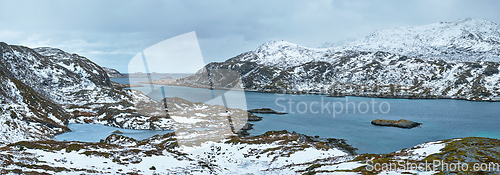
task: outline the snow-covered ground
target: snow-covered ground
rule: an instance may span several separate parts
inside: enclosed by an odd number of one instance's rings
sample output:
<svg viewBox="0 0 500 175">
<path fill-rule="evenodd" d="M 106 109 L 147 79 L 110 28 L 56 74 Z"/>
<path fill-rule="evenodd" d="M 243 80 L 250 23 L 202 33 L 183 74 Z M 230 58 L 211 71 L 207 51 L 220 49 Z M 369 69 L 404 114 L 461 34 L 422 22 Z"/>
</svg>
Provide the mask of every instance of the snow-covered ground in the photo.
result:
<svg viewBox="0 0 500 175">
<path fill-rule="evenodd" d="M 216 142 L 206 141 L 197 146 L 178 145 L 175 134 L 156 135 L 151 138 L 139 141 L 120 135 L 111 135 L 104 141 L 100 143 L 68 142 L 43 141 L 21 142 L 0 148 L 0 158 L 2 162 L 1 173 L 24 173 L 33 172 L 55 174 L 131 174 L 266 174 L 301 174 L 305 173 L 328 174 L 359 174 L 364 173 L 387 174 L 433 174 L 442 171 L 438 169 L 430 171 L 401 167 L 397 169 L 386 169 L 372 170 L 371 166 L 384 167 L 383 163 L 423 163 L 426 159 L 433 160 L 441 156 L 452 156 L 457 148 L 463 151 L 469 151 L 470 155 L 457 155 L 473 157 L 484 163 L 486 157 L 496 157 L 497 155 L 473 154 L 472 149 L 479 152 L 492 149 L 499 141 L 494 139 L 478 138 L 470 138 L 443 140 L 424 143 L 405 149 L 388 154 L 368 154 L 354 155 L 341 144 L 333 144 L 338 142 L 325 142 L 304 135 L 282 131 L 273 131 L 259 136 L 249 137 L 240 137 L 236 136 Z M 461 163 L 477 163 L 477 160 L 472 160 Z M 454 159 L 442 158 L 448 163 Z"/>
<path fill-rule="evenodd" d="M 235 137 L 217 142 L 207 141 L 198 146 L 179 146 L 173 134 L 168 134 L 161 136 L 155 136 L 149 139 L 139 141 L 119 135 L 111 135 L 102 143 L 62 142 L 47 141 L 43 142 L 23 142 L 1 148 L 0 158 L 4 163 L 0 171 L 5 173 L 17 170 L 22 172 L 59 173 L 129 173 L 150 174 L 157 173 L 161 174 L 178 173 L 201 174 L 239 174 L 243 173 L 258 174 L 296 174 L 295 170 L 287 167 L 303 164 L 307 164 L 318 159 L 325 159 L 335 157 L 344 157 L 350 154 L 336 145 L 325 142 L 318 142 L 303 140 L 306 136 L 282 131 L 270 133 L 257 137 Z M 357 164 L 346 163 L 343 168 L 352 167 Z"/>
</svg>

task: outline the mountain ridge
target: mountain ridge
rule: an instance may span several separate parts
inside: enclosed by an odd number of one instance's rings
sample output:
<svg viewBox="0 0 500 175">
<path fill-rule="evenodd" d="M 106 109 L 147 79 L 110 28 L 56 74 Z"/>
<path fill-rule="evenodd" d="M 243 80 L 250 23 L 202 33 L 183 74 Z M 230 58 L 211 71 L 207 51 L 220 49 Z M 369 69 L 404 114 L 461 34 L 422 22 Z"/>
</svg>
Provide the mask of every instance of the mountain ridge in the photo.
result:
<svg viewBox="0 0 500 175">
<path fill-rule="evenodd" d="M 437 60 L 442 59 L 446 61 L 460 62 L 467 61 L 500 61 L 500 27 L 497 23 L 481 19 L 468 18 L 452 22 L 438 22 L 420 26 L 400 27 L 389 29 L 379 30 L 371 34 L 360 40 L 338 46 L 327 48 L 313 48 L 302 46 L 282 40 L 275 40 L 264 43 L 253 51 L 257 56 L 255 61 L 261 64 L 293 66 L 307 62 L 314 61 L 320 61 L 324 54 L 331 54 L 336 52 L 355 51 L 375 52 L 380 51 L 409 56 L 417 56 L 422 59 L 429 60 Z M 291 58 L 295 59 L 291 61 L 298 61 L 298 64 L 287 63 Z M 430 52 L 426 55 L 422 52 Z M 252 61 L 247 59 L 242 61 Z M 464 57 L 473 57 L 471 58 L 462 58 Z"/>
<path fill-rule="evenodd" d="M 390 49 L 367 47 L 371 49 L 366 49 L 349 45 L 324 49 L 308 48 L 284 41 L 271 41 L 263 44 L 255 50 L 240 54 L 223 62 L 214 62 L 209 64 L 190 77 L 183 78 L 169 83 L 179 85 L 210 88 L 211 83 L 201 78 L 213 70 L 229 69 L 240 73 L 244 82 L 245 90 L 263 92 L 298 93 L 310 93 L 337 96 L 351 95 L 356 96 L 395 98 L 438 98 L 461 99 L 475 101 L 500 101 L 500 87 L 499 64 L 496 57 L 500 55 L 500 42 L 494 42 L 487 52 L 479 50 L 464 50 L 458 47 L 452 47 L 434 52 L 426 52 L 426 46 L 419 50 L 415 50 L 418 54 L 402 51 L 394 52 Z M 461 21 L 446 23 L 434 23 L 430 25 L 451 25 L 469 23 L 490 24 L 494 28 L 498 28 L 498 24 L 481 20 L 469 19 Z M 217 80 L 220 82 L 233 82 L 231 75 Z M 494 30 L 494 39 L 500 41 L 500 33 Z M 455 38 L 462 36 L 462 32 L 447 38 L 451 41 Z M 470 40 L 473 45 L 477 38 L 471 37 L 464 40 Z M 483 54 L 492 58 L 475 57 Z M 420 28 L 427 29 L 428 25 Z M 428 37 L 431 42 L 433 37 Z M 404 50 L 404 45 L 399 47 Z M 219 87 L 213 88 L 222 88 L 226 85 Z"/>
<path fill-rule="evenodd" d="M 443 59 L 449 61 L 494 61 L 498 62 L 500 59 L 500 27 L 497 23 L 481 19 L 471 18 L 467 18 L 452 22 L 438 22 L 420 26 L 401 27 L 389 29 L 379 30 L 358 41 L 353 42 L 343 46 L 337 47 L 336 49 L 344 49 L 371 51 L 383 51 L 411 56 L 417 56 L 427 59 Z M 424 56 L 422 52 L 428 52 Z"/>
</svg>

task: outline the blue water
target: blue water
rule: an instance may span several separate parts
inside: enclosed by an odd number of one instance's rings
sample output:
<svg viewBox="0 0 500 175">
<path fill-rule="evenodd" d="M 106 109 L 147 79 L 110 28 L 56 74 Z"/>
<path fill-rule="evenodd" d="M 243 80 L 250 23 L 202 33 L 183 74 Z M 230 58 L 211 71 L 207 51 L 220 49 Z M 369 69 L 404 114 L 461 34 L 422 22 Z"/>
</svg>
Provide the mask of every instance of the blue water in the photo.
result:
<svg viewBox="0 0 500 175">
<path fill-rule="evenodd" d="M 348 143 L 359 149 L 357 153 L 387 153 L 406 148 L 425 142 L 461 137 L 474 136 L 500 138 L 500 115 L 500 103 L 486 102 L 473 102 L 453 100 L 417 100 L 395 99 L 384 99 L 353 97 L 346 97 L 349 101 L 358 103 L 362 101 L 369 102 L 374 101 L 380 103 L 384 101 L 390 104 L 390 111 L 386 114 L 374 114 L 370 113 L 364 114 L 350 112 L 337 115 L 334 119 L 331 114 L 313 114 L 309 112 L 302 114 L 297 113 L 285 115 L 259 115 L 264 117 L 263 121 L 258 121 L 250 133 L 255 134 L 263 133 L 268 130 L 284 130 L 295 131 L 303 134 L 346 139 Z M 276 109 L 280 108 L 272 101 L 277 95 L 256 93 L 247 93 L 247 100 L 249 108 L 255 108 L 270 107 Z M 369 123 L 373 120 L 378 118 L 395 120 L 404 119 L 423 123 L 420 127 L 409 129 L 376 126 Z M 287 95 L 286 98 L 309 103 L 317 101 L 322 96 L 291 96 Z M 345 102 L 346 98 L 332 98 L 322 97 L 332 101 Z"/>
<path fill-rule="evenodd" d="M 102 139 L 104 140 L 107 136 L 111 135 L 113 131 L 120 130 L 123 134 L 122 135 L 133 138 L 137 140 L 142 140 L 151 137 L 155 135 L 160 135 L 170 133 L 174 131 L 165 131 L 143 130 L 137 130 L 125 129 L 113 127 L 97 124 L 70 124 L 68 127 L 73 131 L 57 135 L 53 140 L 62 141 L 71 141 L 94 142 L 98 142 Z"/>
<path fill-rule="evenodd" d="M 140 82 L 145 82 L 149 81 L 149 79 L 147 75 L 124 75 L 126 76 L 130 76 L 130 78 L 124 77 L 126 78 L 110 78 L 112 82 L 113 81 L 122 84 L 140 84 Z M 186 77 L 190 75 L 191 74 L 152 74 L 151 77 L 152 80 L 162 80 L 167 77 L 170 77 L 175 79 L 180 78 Z"/>
<path fill-rule="evenodd" d="M 471 136 L 487 137 L 500 139 L 500 103 L 490 102 L 472 102 L 460 100 L 433 99 L 429 100 L 425 99 L 419 100 L 371 98 L 356 97 L 336 98 L 317 95 L 291 95 L 251 92 L 245 92 L 247 109 L 268 107 L 280 111 L 290 113 L 286 115 L 257 114 L 265 118 L 261 121 L 254 122 L 254 130 L 248 131 L 255 136 L 270 130 L 287 130 L 309 135 L 316 135 L 323 137 L 344 139 L 358 149 L 357 153 L 388 153 L 429 141 Z M 195 102 L 205 102 L 211 99 L 211 91 L 206 89 L 171 86 L 164 86 L 167 97 L 180 97 Z M 423 123 L 419 128 L 408 129 L 374 126 L 370 122 L 377 118 L 384 119 L 405 119 Z M 162 99 L 161 91 L 148 92 L 149 96 L 156 100 Z M 333 116 L 333 108 L 331 104 L 338 102 L 335 109 L 340 112 L 340 102 L 344 107 L 342 113 Z M 325 109 L 321 112 L 321 100 L 325 103 L 330 102 L 329 112 Z M 238 93 L 230 92 L 226 94 L 226 98 L 241 98 Z M 346 101 L 351 102 L 349 110 L 346 114 L 345 107 Z M 361 106 L 361 110 L 352 111 L 352 102 L 357 107 Z M 369 104 L 369 111 L 365 114 L 359 113 L 367 110 L 363 102 Z M 215 90 L 216 96 L 227 91 Z M 113 81 L 124 82 L 128 80 L 114 78 Z M 136 89 L 148 91 L 149 86 Z M 291 99 L 293 103 L 291 109 L 288 103 Z M 376 103 L 375 108 L 371 106 L 372 101 Z M 305 112 L 298 114 L 297 109 Z M 305 110 L 305 105 L 312 110 Z M 155 90 L 161 86 L 155 85 Z M 382 102 L 385 105 L 379 106 Z M 383 114 L 380 112 L 388 112 Z"/>
</svg>

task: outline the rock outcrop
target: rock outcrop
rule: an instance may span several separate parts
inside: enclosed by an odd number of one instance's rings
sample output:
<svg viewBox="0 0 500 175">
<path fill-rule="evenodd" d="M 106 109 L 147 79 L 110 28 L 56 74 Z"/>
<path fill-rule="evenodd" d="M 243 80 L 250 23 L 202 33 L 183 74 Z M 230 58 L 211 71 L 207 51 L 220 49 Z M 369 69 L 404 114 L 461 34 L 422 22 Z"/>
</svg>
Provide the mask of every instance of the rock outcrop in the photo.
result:
<svg viewBox="0 0 500 175">
<path fill-rule="evenodd" d="M 403 128 L 410 129 L 418 126 L 422 124 L 420 123 L 419 123 L 402 119 L 398 120 L 391 120 L 378 119 L 371 121 L 371 124 L 379 126 L 386 126 Z"/>
<path fill-rule="evenodd" d="M 102 68 L 110 78 L 117 78 L 124 77 L 124 75 L 120 73 L 120 72 L 115 69 L 104 67 L 102 67 Z"/>
<path fill-rule="evenodd" d="M 260 109 L 253 109 L 247 110 L 251 113 L 256 113 L 271 114 L 287 114 L 287 113 L 275 111 L 275 110 L 268 108 L 262 108 Z"/>
</svg>

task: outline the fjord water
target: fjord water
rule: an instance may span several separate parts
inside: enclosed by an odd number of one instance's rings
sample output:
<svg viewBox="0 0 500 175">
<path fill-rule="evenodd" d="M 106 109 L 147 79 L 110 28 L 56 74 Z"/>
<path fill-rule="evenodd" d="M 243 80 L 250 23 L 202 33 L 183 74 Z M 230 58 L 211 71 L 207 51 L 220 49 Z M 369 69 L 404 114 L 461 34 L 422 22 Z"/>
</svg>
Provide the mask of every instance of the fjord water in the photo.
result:
<svg viewBox="0 0 500 175">
<path fill-rule="evenodd" d="M 245 95 L 248 109 L 259 108 L 270 108 L 283 112 L 290 113 L 285 115 L 263 114 L 256 114 L 265 118 L 261 121 L 254 122 L 254 129 L 249 131 L 253 135 L 261 134 L 271 130 L 287 130 L 313 136 L 317 135 L 321 137 L 344 139 L 350 144 L 358 149 L 357 153 L 387 153 L 414 146 L 421 143 L 438 140 L 474 136 L 496 138 L 500 139 L 500 103 L 494 102 L 473 102 L 461 100 L 433 99 L 421 99 L 417 100 L 353 97 L 337 98 L 318 95 L 298 95 L 246 92 Z M 166 97 L 180 97 L 195 102 L 204 102 L 209 100 L 211 91 L 207 89 L 173 86 L 164 86 Z M 390 119 L 395 120 L 404 119 L 423 123 L 419 127 L 411 129 L 375 126 L 370 123 L 373 119 Z M 162 94 L 156 91 L 147 95 L 154 99 L 158 100 L 162 99 Z M 333 105 L 337 101 L 335 109 L 340 112 L 340 104 L 344 105 L 343 113 L 333 116 Z M 321 100 L 324 104 L 329 102 L 330 113 L 325 108 L 322 113 Z M 122 83 L 129 80 L 115 78 L 111 81 Z M 361 103 L 369 103 L 369 112 L 362 114 L 366 109 L 366 105 Z M 351 107 L 353 103 L 361 109 L 353 111 Z M 233 93 L 229 92 L 225 94 L 229 98 L 234 98 Z M 215 90 L 215 94 L 221 94 L 227 91 Z M 350 106 L 349 111 L 344 110 L 347 102 Z M 380 113 L 388 110 L 387 103 L 391 108 L 386 114 Z M 305 110 L 305 103 L 311 109 Z M 151 88 L 145 86 L 136 89 Z M 291 100 L 292 106 L 288 105 Z M 375 104 L 373 109 L 371 103 Z"/>
<path fill-rule="evenodd" d="M 302 114 L 298 113 L 285 115 L 260 115 L 265 118 L 255 125 L 252 134 L 259 134 L 269 130 L 283 130 L 294 131 L 308 135 L 317 135 L 324 137 L 346 139 L 348 143 L 359 149 L 357 153 L 388 153 L 402 149 L 411 147 L 424 142 L 455 138 L 472 136 L 500 138 L 500 129 L 497 125 L 500 121 L 500 103 L 486 102 L 474 102 L 454 100 L 419 100 L 397 99 L 363 98 L 359 97 L 331 98 L 319 96 L 299 96 L 285 95 L 295 101 L 302 101 L 308 104 L 319 101 L 320 97 L 333 102 L 339 102 L 343 103 L 347 100 L 356 104 L 375 101 L 379 104 L 386 101 L 390 106 L 390 111 L 386 114 L 374 114 L 370 112 L 363 114 L 349 110 L 348 113 L 338 114 L 333 119 L 332 114 L 319 113 L 314 115 L 310 110 Z M 375 119 L 388 119 L 395 120 L 404 119 L 422 123 L 420 127 L 410 129 L 376 126 L 369 123 Z M 247 100 L 250 108 L 269 107 L 279 109 L 272 98 L 276 99 L 276 95 L 269 95 L 270 97 L 260 93 L 252 94 L 247 93 Z"/>
<path fill-rule="evenodd" d="M 106 139 L 107 136 L 111 135 L 114 131 L 118 130 L 125 136 L 133 138 L 137 140 L 141 140 L 146 139 L 155 135 L 160 135 L 170 133 L 174 131 L 165 131 L 143 130 L 139 130 L 125 129 L 107 126 L 102 125 L 98 124 L 75 124 L 77 123 L 67 126 L 73 131 L 57 135 L 53 140 L 62 141 L 71 141 L 94 142 L 98 142 L 102 139 Z"/>
</svg>

